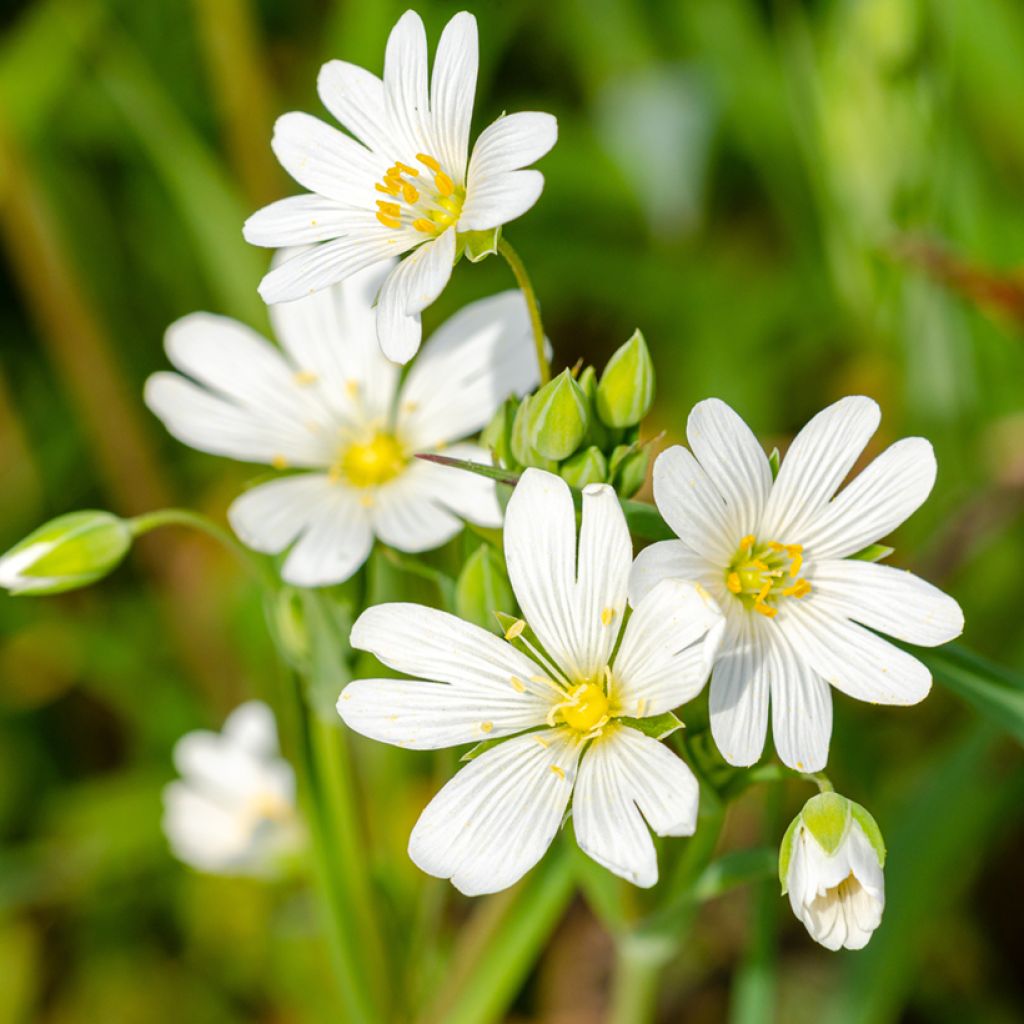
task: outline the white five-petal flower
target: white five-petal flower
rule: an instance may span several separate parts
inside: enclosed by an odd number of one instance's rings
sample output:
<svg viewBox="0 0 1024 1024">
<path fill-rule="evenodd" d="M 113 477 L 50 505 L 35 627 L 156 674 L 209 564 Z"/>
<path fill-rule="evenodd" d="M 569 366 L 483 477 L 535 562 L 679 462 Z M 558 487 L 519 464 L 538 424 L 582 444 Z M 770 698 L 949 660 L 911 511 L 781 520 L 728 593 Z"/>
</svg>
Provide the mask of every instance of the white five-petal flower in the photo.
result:
<svg viewBox="0 0 1024 1024">
<path fill-rule="evenodd" d="M 339 286 L 269 310 L 283 352 L 240 322 L 200 312 L 170 326 L 165 342 L 170 361 L 184 374 L 158 372 L 146 383 L 146 402 L 178 439 L 204 451 L 294 471 L 249 489 L 230 506 L 229 519 L 238 536 L 253 549 L 274 555 L 291 548 L 281 571 L 285 580 L 299 586 L 321 586 L 345 580 L 365 562 L 375 537 L 401 551 L 416 552 L 438 547 L 457 533 L 463 519 L 494 528 L 502 521 L 493 483 L 478 476 L 412 458 L 413 454 L 444 448 L 447 455 L 489 463 L 487 452 L 474 445 L 449 443 L 480 431 L 507 395 L 528 392 L 538 381 L 526 305 L 519 291 L 505 292 L 466 306 L 437 330 L 400 386 L 399 368 L 383 357 L 375 338 L 372 299 L 391 263 L 359 272 Z"/>
<path fill-rule="evenodd" d="M 795 438 L 774 482 L 768 458 L 745 423 L 722 401 L 711 399 L 696 405 L 686 431 L 692 451 L 677 445 L 661 454 L 654 467 L 654 501 L 679 540 L 656 543 L 640 553 L 631 576 L 630 599 L 637 603 L 666 577 L 699 580 L 719 602 L 727 618 L 727 627 L 710 685 L 711 730 L 722 755 L 732 764 L 746 766 L 757 761 L 763 750 L 770 702 L 776 750 L 785 764 L 802 771 L 817 771 L 826 765 L 832 722 L 830 685 L 859 700 L 905 706 L 923 700 L 931 686 L 930 672 L 919 660 L 873 633 L 877 630 L 909 643 L 934 647 L 958 636 L 964 619 L 956 601 L 907 571 L 851 558 L 895 529 L 925 501 L 935 481 L 936 463 L 929 441 L 912 437 L 894 443 L 837 495 L 837 491 L 878 426 L 880 413 L 874 400 L 850 396 L 821 411 Z"/>
<path fill-rule="evenodd" d="M 385 279 L 379 293 L 377 327 L 384 353 L 404 364 L 420 347 L 420 313 L 435 300 L 449 279 L 457 249 L 456 233 L 494 229 L 522 215 L 536 202 L 544 186 L 541 173 L 525 169 L 549 151 L 557 139 L 557 123 L 550 114 L 527 112 L 502 116 L 483 132 L 469 155 L 469 138 L 478 63 L 476 18 L 464 11 L 454 16 L 441 34 L 428 87 L 427 46 L 423 23 L 417 14 L 408 10 L 393 28 L 386 47 L 383 81 L 362 68 L 336 59 L 323 66 L 317 87 L 323 104 L 351 135 L 346 134 L 305 113 L 287 113 L 276 122 L 272 148 L 283 166 L 308 193 L 278 201 L 252 215 L 243 231 L 249 243 L 275 248 L 322 242 L 270 271 L 259 288 L 266 302 L 288 302 L 339 281 L 360 269 L 391 256 L 410 253 Z"/>
<path fill-rule="evenodd" d="M 414 679 L 368 679 L 349 683 L 338 701 L 339 714 L 351 728 L 371 738 L 414 749 L 432 749 L 509 737 L 472 760 L 434 797 L 410 835 L 409 856 L 427 873 L 447 879 L 467 895 L 495 892 L 514 883 L 541 858 L 561 825 L 571 795 L 574 830 L 580 847 L 603 866 L 642 887 L 657 881 L 656 855 L 648 826 L 660 835 L 691 835 L 696 825 L 698 785 L 688 766 L 661 743 L 622 720 L 660 715 L 693 698 L 704 685 L 722 627 L 721 614 L 702 587 L 674 579 L 652 589 L 624 625 L 632 550 L 626 522 L 613 490 L 604 484 L 585 487 L 578 539 L 572 495 L 560 477 L 528 468 L 515 489 L 506 514 L 505 549 L 511 584 L 525 616 L 509 632 L 512 642 L 440 611 L 412 604 L 384 604 L 363 612 L 352 630 L 351 643 Z"/>
<path fill-rule="evenodd" d="M 165 786 L 163 828 L 175 856 L 199 870 L 213 874 L 269 876 L 277 873 L 288 857 L 300 848 L 305 838 L 296 812 L 295 779 L 291 766 L 279 756 L 276 727 L 271 710 L 262 702 L 252 701 L 240 706 L 228 717 L 221 733 L 201 730 L 185 734 L 174 747 L 174 762 L 182 778 Z"/>
</svg>

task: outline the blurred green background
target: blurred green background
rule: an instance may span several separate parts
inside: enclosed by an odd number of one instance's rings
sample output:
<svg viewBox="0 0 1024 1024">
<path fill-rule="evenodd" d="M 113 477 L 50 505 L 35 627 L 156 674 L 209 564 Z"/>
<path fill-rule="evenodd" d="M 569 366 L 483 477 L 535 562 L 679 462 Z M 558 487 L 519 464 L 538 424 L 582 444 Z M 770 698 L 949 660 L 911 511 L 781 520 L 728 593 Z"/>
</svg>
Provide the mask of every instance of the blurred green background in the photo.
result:
<svg viewBox="0 0 1024 1024">
<path fill-rule="evenodd" d="M 868 392 L 884 405 L 875 451 L 905 433 L 933 439 L 941 468 L 932 501 L 899 533 L 894 563 L 912 567 L 957 596 L 967 612 L 966 644 L 1005 666 L 1023 666 L 1024 328 L 1024 259 L 1024 6 L 1016 0 L 779 0 L 534 0 L 471 4 L 481 23 L 481 71 L 475 128 L 505 110 L 546 109 L 559 116 L 560 143 L 542 165 L 548 185 L 536 209 L 507 232 L 531 268 L 559 365 L 605 358 L 639 325 L 655 353 L 660 396 L 648 427 L 679 438 L 691 403 L 712 394 L 732 402 L 767 443 L 784 446 L 809 415 L 843 393 Z M 292 108 L 324 114 L 314 92 L 317 67 L 334 56 L 380 71 L 385 37 L 404 4 L 311 0 L 40 0 L 6 4 L 0 19 L 0 345 L 0 549 L 52 514 L 99 506 L 127 513 L 183 502 L 220 517 L 248 470 L 174 444 L 140 403 L 144 376 L 163 365 L 163 327 L 200 307 L 267 325 L 255 288 L 268 256 L 243 244 L 240 223 L 255 207 L 294 191 L 268 148 L 273 117 Z M 49 600 L 0 598 L 0 1022 L 335 1021 L 329 972 L 307 888 L 204 878 L 172 862 L 159 830 L 159 797 L 174 740 L 188 728 L 217 724 L 240 699 L 262 692 L 273 664 L 256 594 L 208 542 L 165 532 L 147 539 L 130 567 L 96 589 Z M 839 789 L 872 808 L 890 844 L 884 925 L 863 953 L 833 955 L 811 944 L 771 885 L 705 906 L 685 952 L 666 974 L 664 1021 L 1012 1022 L 1024 1019 L 1024 761 L 1000 711 L 984 714 L 939 686 L 920 708 L 874 709 L 838 696 L 830 771 Z M 509 1019 L 584 1024 L 602 1019 L 611 946 L 582 901 L 575 902 L 518 999 Z M 504 265 L 463 266 L 426 319 L 433 325 L 466 301 L 512 285 Z M 763 810 L 755 797 L 734 809 L 726 837 L 734 847 L 757 842 Z M 458 4 L 418 3 L 433 41 Z M 777 918 L 777 948 L 747 948 L 753 919 L 769 935 Z M 785 789 L 781 825 L 808 793 Z"/>
</svg>

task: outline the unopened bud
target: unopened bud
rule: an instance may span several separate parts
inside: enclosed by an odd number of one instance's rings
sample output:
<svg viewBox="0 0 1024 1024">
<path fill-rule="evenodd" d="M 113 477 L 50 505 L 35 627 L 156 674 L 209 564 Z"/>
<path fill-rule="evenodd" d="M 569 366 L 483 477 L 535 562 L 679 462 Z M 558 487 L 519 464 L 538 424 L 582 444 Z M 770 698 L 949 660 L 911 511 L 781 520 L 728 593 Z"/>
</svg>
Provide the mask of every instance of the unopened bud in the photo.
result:
<svg viewBox="0 0 1024 1024">
<path fill-rule="evenodd" d="M 455 593 L 455 608 L 459 617 L 492 631 L 499 632 L 495 612 L 507 612 L 515 608 L 515 600 L 502 562 L 496 551 L 487 544 L 481 544 L 467 560 L 457 581 Z"/>
<path fill-rule="evenodd" d="M 79 511 L 58 517 L 40 527 L 0 558 L 0 585 L 14 594 L 29 595 L 54 594 L 86 586 L 106 576 L 121 563 L 132 545 L 132 532 L 129 523 L 106 511 Z"/>
<path fill-rule="evenodd" d="M 560 466 L 559 472 L 562 477 L 570 486 L 580 490 L 590 483 L 605 483 L 608 479 L 608 464 L 604 455 L 597 447 L 591 446 L 573 455 Z"/>
<path fill-rule="evenodd" d="M 597 407 L 599 416 L 607 426 L 617 428 L 629 427 L 639 423 L 650 409 L 654 397 L 655 379 L 653 364 L 642 333 L 638 329 L 629 340 L 614 353 L 606 366 L 597 389 Z"/>
<path fill-rule="evenodd" d="M 517 399 L 510 396 L 498 409 L 481 434 L 481 443 L 492 451 L 498 464 L 506 468 L 516 468 L 517 462 L 512 451 L 512 432 L 519 403 Z"/>
<path fill-rule="evenodd" d="M 556 460 L 567 458 L 578 448 L 586 432 L 588 418 L 585 396 L 569 371 L 565 370 L 560 375 L 540 389 L 530 400 L 530 408 L 528 422 L 528 435 L 530 446 L 544 457 Z"/>
<path fill-rule="evenodd" d="M 617 493 L 622 497 L 631 497 L 642 487 L 646 477 L 649 464 L 649 455 L 646 448 L 639 448 L 634 445 L 623 445 L 616 448 L 612 455 L 609 466 L 611 481 Z"/>
</svg>

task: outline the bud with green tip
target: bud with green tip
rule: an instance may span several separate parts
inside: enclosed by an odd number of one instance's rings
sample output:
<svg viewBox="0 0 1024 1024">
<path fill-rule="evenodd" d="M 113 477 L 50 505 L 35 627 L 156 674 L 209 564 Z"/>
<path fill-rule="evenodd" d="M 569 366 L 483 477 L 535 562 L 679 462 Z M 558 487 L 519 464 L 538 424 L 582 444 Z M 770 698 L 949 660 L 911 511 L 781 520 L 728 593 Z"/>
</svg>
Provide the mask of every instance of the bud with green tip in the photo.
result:
<svg viewBox="0 0 1024 1024">
<path fill-rule="evenodd" d="M 481 434 L 481 443 L 492 451 L 498 464 L 503 467 L 513 469 L 518 465 L 512 450 L 512 431 L 519 405 L 518 400 L 510 396 L 498 409 Z"/>
<path fill-rule="evenodd" d="M 0 585 L 16 595 L 39 595 L 54 594 L 86 586 L 106 576 L 120 564 L 131 547 L 133 534 L 129 523 L 110 513 L 90 510 L 71 513 L 59 517 L 41 526 L 0 558 Z"/>
<path fill-rule="evenodd" d="M 581 371 L 577 382 L 586 399 L 588 414 L 588 424 L 583 443 L 586 446 L 593 446 L 605 453 L 613 447 L 614 441 L 613 432 L 603 424 L 597 412 L 597 374 L 593 366 L 588 365 Z"/>
<path fill-rule="evenodd" d="M 559 473 L 570 486 L 579 490 L 592 483 L 603 483 L 607 481 L 609 472 L 607 460 L 602 452 L 597 447 L 591 446 L 577 453 L 560 465 Z"/>
<path fill-rule="evenodd" d="M 467 560 L 457 581 L 455 595 L 455 610 L 459 617 L 494 632 L 499 632 L 495 612 L 509 612 L 517 607 L 502 560 L 496 551 L 487 544 L 481 544 Z"/>
<path fill-rule="evenodd" d="M 863 948 L 880 923 L 885 901 L 883 868 L 885 859 L 884 843 L 876 822 L 864 807 L 836 793 L 824 792 L 810 799 L 788 828 L 781 845 L 779 871 L 783 895 L 788 892 L 793 911 L 815 941 L 831 950 Z"/>
<path fill-rule="evenodd" d="M 582 442 L 587 428 L 588 416 L 585 396 L 569 371 L 565 370 L 542 388 L 530 399 L 528 422 L 528 438 L 531 447 L 544 457 L 555 460 L 565 459 L 577 450 Z"/>
<path fill-rule="evenodd" d="M 545 469 L 552 472 L 557 472 L 557 463 L 553 460 L 544 457 L 534 450 L 531 444 L 529 428 L 530 416 L 530 404 L 536 396 L 526 396 L 521 401 L 515 413 L 512 425 L 509 445 L 512 458 L 508 465 L 515 468 L 522 466 L 531 466 Z"/>
<path fill-rule="evenodd" d="M 647 449 L 633 445 L 624 445 L 616 448 L 609 464 L 611 481 L 617 493 L 622 497 L 629 498 L 639 490 L 645 481 L 649 464 L 649 454 Z"/>
<path fill-rule="evenodd" d="M 655 377 L 653 363 L 642 333 L 638 329 L 629 340 L 614 353 L 606 366 L 597 389 L 597 407 L 600 418 L 608 427 L 621 428 L 637 425 L 650 409 L 654 399 Z"/>
</svg>

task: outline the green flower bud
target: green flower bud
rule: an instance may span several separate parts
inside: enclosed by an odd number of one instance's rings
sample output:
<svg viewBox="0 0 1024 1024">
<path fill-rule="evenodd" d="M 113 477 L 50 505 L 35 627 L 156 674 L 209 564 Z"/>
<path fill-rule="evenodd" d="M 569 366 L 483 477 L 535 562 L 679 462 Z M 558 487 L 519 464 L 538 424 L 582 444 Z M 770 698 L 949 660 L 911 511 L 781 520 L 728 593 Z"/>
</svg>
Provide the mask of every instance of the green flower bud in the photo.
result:
<svg viewBox="0 0 1024 1024">
<path fill-rule="evenodd" d="M 501 632 L 494 613 L 498 611 L 507 611 L 515 608 L 515 600 L 500 556 L 489 544 L 482 544 L 473 553 L 466 562 L 456 584 L 455 599 L 456 615 L 493 632 Z"/>
<path fill-rule="evenodd" d="M 608 479 L 608 463 L 603 453 L 597 447 L 591 446 L 577 453 L 564 462 L 559 469 L 560 475 L 571 486 L 577 489 L 581 489 L 591 483 L 605 483 Z"/>
<path fill-rule="evenodd" d="M 653 364 L 642 333 L 638 329 L 629 340 L 614 353 L 606 366 L 597 389 L 597 407 L 600 418 L 607 426 L 619 428 L 632 426 L 639 423 L 650 409 L 654 397 L 655 377 Z"/>
<path fill-rule="evenodd" d="M 520 403 L 511 396 L 499 408 L 481 434 L 481 443 L 493 452 L 498 464 L 506 468 L 517 468 L 518 463 L 513 454 L 512 447 L 512 436 L 513 426 Z"/>
<path fill-rule="evenodd" d="M 609 469 L 612 484 L 619 495 L 628 498 L 635 494 L 643 485 L 646 478 L 649 462 L 649 454 L 646 448 L 641 448 L 631 444 L 618 446 L 612 454 Z"/>
<path fill-rule="evenodd" d="M 587 446 L 593 446 L 605 453 L 613 447 L 614 439 L 612 432 L 602 423 L 597 411 L 597 375 L 593 366 L 588 365 L 582 371 L 577 382 L 587 401 L 588 419 L 588 424 L 583 444 Z"/>
<path fill-rule="evenodd" d="M 129 524 L 113 514 L 102 511 L 79 511 L 58 517 L 40 527 L 0 558 L 0 584 L 14 594 L 44 595 L 58 593 L 86 586 L 106 576 L 120 564 L 131 547 L 133 535 Z"/>
<path fill-rule="evenodd" d="M 542 388 L 531 398 L 528 425 L 528 436 L 531 447 L 544 457 L 556 460 L 567 458 L 579 447 L 585 435 L 588 419 L 585 396 L 569 371 L 565 370 Z"/>
</svg>

